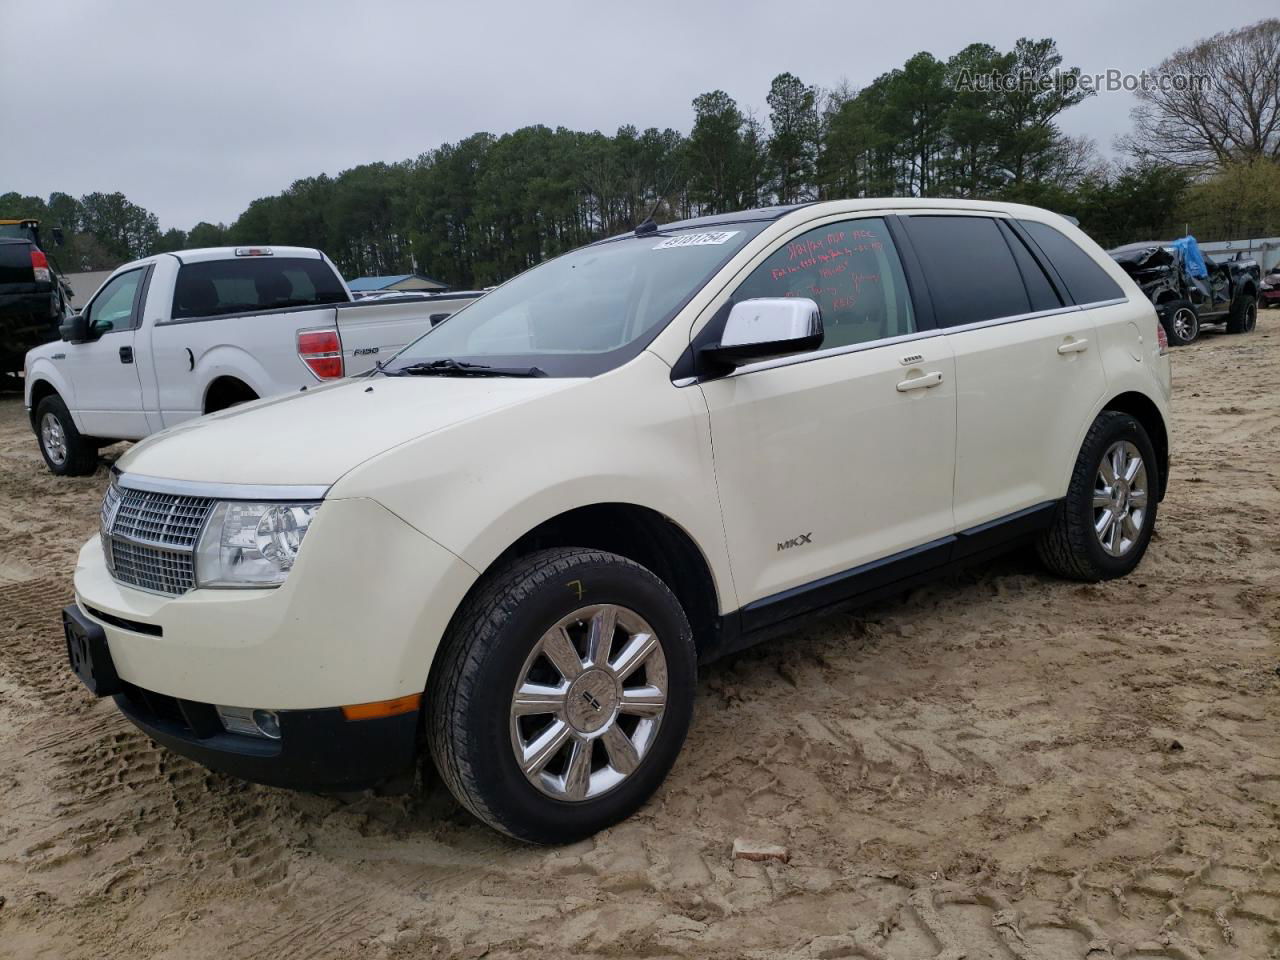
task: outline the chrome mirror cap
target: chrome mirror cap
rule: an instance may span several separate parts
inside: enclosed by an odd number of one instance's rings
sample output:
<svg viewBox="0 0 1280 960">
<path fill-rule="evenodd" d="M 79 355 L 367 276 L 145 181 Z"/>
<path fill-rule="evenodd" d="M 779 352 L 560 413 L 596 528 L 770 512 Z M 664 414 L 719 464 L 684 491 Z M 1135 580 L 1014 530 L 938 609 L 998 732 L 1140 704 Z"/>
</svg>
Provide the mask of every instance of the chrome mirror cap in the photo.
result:
<svg viewBox="0 0 1280 960">
<path fill-rule="evenodd" d="M 708 373 L 715 375 L 744 364 L 810 351 L 820 346 L 824 336 L 820 308 L 811 298 L 759 298 L 742 301 L 732 307 L 719 343 L 700 350 L 700 358 L 708 367 Z"/>
</svg>

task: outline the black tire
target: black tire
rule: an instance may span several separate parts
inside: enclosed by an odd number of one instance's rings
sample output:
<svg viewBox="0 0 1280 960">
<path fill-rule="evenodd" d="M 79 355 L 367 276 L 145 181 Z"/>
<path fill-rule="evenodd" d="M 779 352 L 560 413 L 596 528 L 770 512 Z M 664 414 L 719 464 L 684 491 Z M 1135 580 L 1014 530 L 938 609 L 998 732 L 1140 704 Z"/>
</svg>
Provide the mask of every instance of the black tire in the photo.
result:
<svg viewBox="0 0 1280 960">
<path fill-rule="evenodd" d="M 1136 567 L 1147 549 L 1156 520 L 1161 477 L 1153 445 L 1141 424 L 1129 414 L 1106 410 L 1096 418 L 1086 436 L 1074 468 L 1066 497 L 1059 503 L 1050 528 L 1037 540 L 1037 551 L 1042 561 L 1051 571 L 1065 578 L 1093 582 L 1125 576 Z M 1095 528 L 1095 486 L 1104 455 L 1119 441 L 1127 441 L 1136 447 L 1146 468 L 1146 504 L 1138 534 L 1123 556 L 1113 556 L 1103 547 Z"/>
<path fill-rule="evenodd" d="M 696 680 L 696 659 L 691 630 L 682 607 L 665 584 L 647 569 L 618 555 L 577 548 L 543 550 L 517 559 L 486 575 L 455 615 L 442 642 L 427 687 L 427 742 L 439 774 L 457 800 L 485 823 L 517 839 L 546 845 L 580 840 L 622 820 L 641 807 L 663 781 L 681 749 L 691 720 Z M 634 771 L 616 786 L 594 798 L 574 802 L 547 795 L 527 778 L 516 760 L 511 727 L 512 697 L 528 658 L 544 634 L 560 620 L 592 604 L 617 604 L 635 612 L 653 628 L 666 661 L 667 701 L 657 731 Z"/>
<path fill-rule="evenodd" d="M 1163 306 L 1161 317 L 1170 345 L 1179 347 L 1189 345 L 1197 338 L 1200 328 L 1199 317 L 1193 305 L 1186 300 L 1171 302 Z"/>
<path fill-rule="evenodd" d="M 1257 314 L 1257 304 L 1256 297 L 1251 294 L 1244 294 L 1236 299 L 1226 323 L 1227 333 L 1240 334 L 1252 332 L 1256 328 Z"/>
<path fill-rule="evenodd" d="M 43 398 L 36 407 L 35 426 L 37 440 L 43 457 L 48 467 L 54 474 L 64 476 L 85 476 L 93 474 L 98 467 L 97 444 L 95 438 L 87 438 L 79 433 L 65 404 L 58 395 L 54 394 Z M 56 450 L 51 452 L 44 428 L 46 417 L 54 418 L 62 434 L 65 450 L 60 460 Z"/>
</svg>

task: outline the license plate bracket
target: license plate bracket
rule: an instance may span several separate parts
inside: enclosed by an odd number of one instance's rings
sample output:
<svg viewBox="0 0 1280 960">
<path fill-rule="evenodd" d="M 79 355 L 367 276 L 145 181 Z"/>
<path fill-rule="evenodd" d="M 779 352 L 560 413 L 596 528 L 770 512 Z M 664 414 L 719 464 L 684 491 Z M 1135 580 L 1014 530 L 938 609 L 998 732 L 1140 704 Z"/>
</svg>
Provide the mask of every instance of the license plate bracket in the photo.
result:
<svg viewBox="0 0 1280 960">
<path fill-rule="evenodd" d="M 62 618 L 69 662 L 72 670 L 90 692 L 99 697 L 111 696 L 121 692 L 123 687 L 114 665 L 105 633 L 101 626 L 87 618 L 74 604 L 63 609 Z"/>
</svg>

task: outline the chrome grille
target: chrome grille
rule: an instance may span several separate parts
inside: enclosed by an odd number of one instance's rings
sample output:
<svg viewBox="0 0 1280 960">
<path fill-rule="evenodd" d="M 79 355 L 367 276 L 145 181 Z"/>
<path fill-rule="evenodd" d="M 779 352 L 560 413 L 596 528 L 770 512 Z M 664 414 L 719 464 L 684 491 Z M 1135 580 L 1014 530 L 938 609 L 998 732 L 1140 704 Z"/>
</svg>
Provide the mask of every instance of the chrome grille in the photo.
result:
<svg viewBox="0 0 1280 960">
<path fill-rule="evenodd" d="M 112 538 L 111 543 L 111 568 L 113 575 L 118 581 L 154 592 L 178 596 L 194 588 L 195 584 L 193 554 L 166 551 Z"/>
<path fill-rule="evenodd" d="M 113 537 L 125 536 L 133 540 L 171 547 L 193 549 L 204 521 L 214 502 L 209 498 L 185 496 L 126 488 L 122 488 L 111 531 Z"/>
<path fill-rule="evenodd" d="M 120 486 L 113 481 L 104 497 L 101 516 L 102 540 L 109 570 L 117 581 L 157 593 L 176 596 L 195 588 L 194 552 L 202 526 L 214 503 L 212 498 L 153 492 Z"/>
</svg>

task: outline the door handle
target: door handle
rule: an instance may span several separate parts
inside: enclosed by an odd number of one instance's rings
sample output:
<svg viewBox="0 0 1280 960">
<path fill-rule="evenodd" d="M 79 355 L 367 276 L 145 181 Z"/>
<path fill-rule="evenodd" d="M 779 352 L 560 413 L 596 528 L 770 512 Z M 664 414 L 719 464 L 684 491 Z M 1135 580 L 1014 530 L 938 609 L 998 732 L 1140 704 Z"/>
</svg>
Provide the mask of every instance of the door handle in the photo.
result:
<svg viewBox="0 0 1280 960">
<path fill-rule="evenodd" d="M 1088 349 L 1089 343 L 1088 339 L 1075 339 L 1062 344 L 1057 347 L 1057 354 L 1064 355 L 1083 352 Z"/>
<path fill-rule="evenodd" d="M 119 355 L 121 363 L 130 364 L 134 362 L 133 348 L 130 346 L 121 346 L 119 349 Z"/>
<path fill-rule="evenodd" d="M 935 371 L 899 382 L 896 386 L 897 392 L 906 392 L 914 390 L 930 388 L 942 382 L 943 376 L 940 371 Z"/>
</svg>

